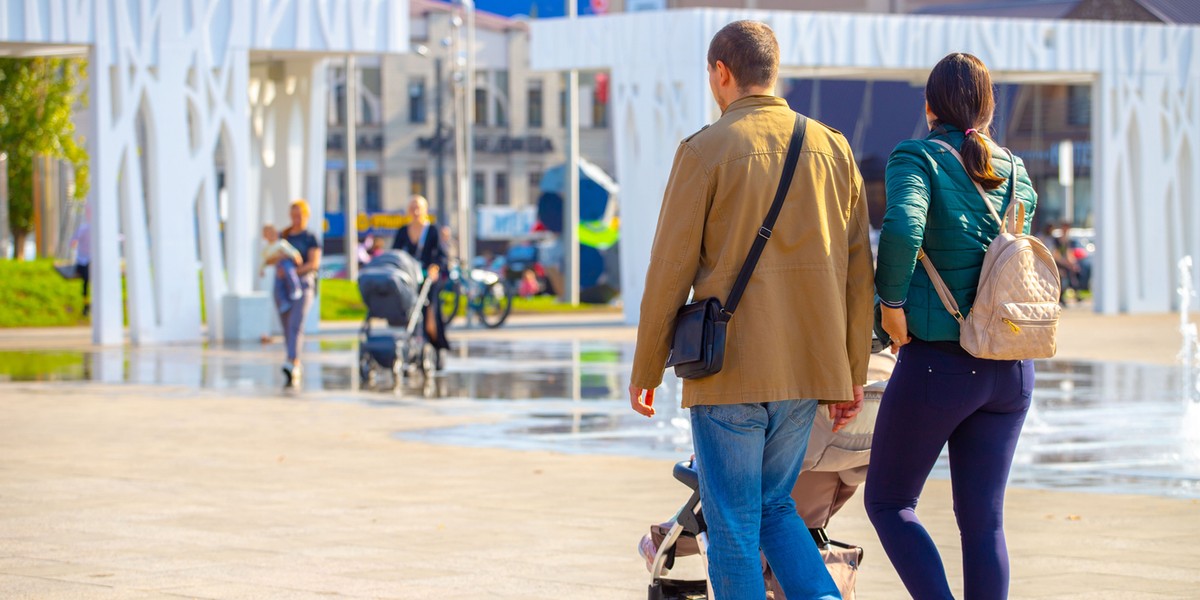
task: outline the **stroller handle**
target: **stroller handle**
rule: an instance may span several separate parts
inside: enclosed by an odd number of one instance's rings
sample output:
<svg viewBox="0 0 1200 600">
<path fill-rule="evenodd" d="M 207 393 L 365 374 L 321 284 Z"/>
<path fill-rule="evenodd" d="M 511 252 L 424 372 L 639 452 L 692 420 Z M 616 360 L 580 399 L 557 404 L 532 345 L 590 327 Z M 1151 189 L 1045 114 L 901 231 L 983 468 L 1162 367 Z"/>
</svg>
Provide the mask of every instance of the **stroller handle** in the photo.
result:
<svg viewBox="0 0 1200 600">
<path fill-rule="evenodd" d="M 687 486 L 694 491 L 698 491 L 699 484 L 698 479 L 698 474 L 693 465 L 691 460 L 678 462 L 674 467 L 673 474 L 676 479 Z"/>
</svg>

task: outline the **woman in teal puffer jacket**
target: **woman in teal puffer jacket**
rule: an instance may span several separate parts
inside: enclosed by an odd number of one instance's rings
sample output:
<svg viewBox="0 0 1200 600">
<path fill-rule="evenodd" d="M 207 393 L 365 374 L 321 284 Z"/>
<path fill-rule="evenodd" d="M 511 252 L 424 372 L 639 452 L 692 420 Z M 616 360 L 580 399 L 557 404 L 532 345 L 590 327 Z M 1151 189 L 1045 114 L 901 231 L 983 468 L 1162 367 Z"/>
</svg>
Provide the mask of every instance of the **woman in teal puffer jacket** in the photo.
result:
<svg viewBox="0 0 1200 600">
<path fill-rule="evenodd" d="M 962 312 L 967 315 L 974 300 L 985 251 L 1000 229 L 974 185 L 977 181 L 1001 215 L 1012 201 L 1025 204 L 1028 233 L 1037 198 L 1022 162 L 999 149 L 986 135 L 995 109 L 992 86 L 986 67 L 973 55 L 958 53 L 945 57 L 931 72 L 925 89 L 927 118 L 932 132 L 923 140 L 906 140 L 897 146 L 887 162 L 887 208 L 880 238 L 875 282 L 881 303 L 882 325 L 900 356 L 879 408 L 865 493 L 866 509 L 887 553 L 910 594 L 919 600 L 953 598 L 936 546 L 914 513 L 922 487 L 943 447 L 948 443 L 954 504 L 962 539 L 965 597 L 971 599 L 1007 597 L 1009 570 L 1002 524 L 1003 496 L 1014 450 L 1031 398 L 1034 374 L 1032 361 L 1003 361 L 974 358 L 959 346 L 959 325 L 943 305 L 924 269 L 915 269 L 919 249 L 923 248 L 952 292 Z M 959 150 L 964 162 L 933 140 L 940 140 Z"/>
</svg>

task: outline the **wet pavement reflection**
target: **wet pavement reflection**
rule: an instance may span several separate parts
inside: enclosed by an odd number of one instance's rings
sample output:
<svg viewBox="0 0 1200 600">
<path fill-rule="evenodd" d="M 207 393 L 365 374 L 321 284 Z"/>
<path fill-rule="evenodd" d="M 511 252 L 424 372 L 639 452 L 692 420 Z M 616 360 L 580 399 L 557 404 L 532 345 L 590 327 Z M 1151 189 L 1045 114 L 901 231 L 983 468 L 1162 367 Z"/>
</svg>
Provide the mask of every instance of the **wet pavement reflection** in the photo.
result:
<svg viewBox="0 0 1200 600">
<path fill-rule="evenodd" d="M 462 341 L 448 358 L 446 371 L 430 378 L 415 374 L 392 389 L 390 375 L 380 376 L 379 387 L 362 387 L 357 376 L 357 341 L 340 339 L 307 343 L 303 389 L 289 393 L 282 390 L 277 348 L 270 346 L 119 348 L 87 352 L 0 352 L 0 381 L 91 381 L 118 384 L 168 385 L 210 389 L 232 389 L 265 395 L 308 394 L 319 400 L 362 402 L 370 406 L 419 401 L 446 415 L 480 417 L 483 423 L 395 434 L 397 438 L 454 445 L 629 455 L 673 459 L 690 454 L 690 433 L 687 410 L 678 409 L 681 386 L 670 374 L 657 398 L 655 419 L 642 418 L 629 410 L 625 387 L 633 345 L 607 342 Z M 1013 463 L 1012 484 L 1021 486 L 1200 498 L 1200 404 L 1185 401 L 1182 367 L 1097 362 L 1039 361 L 1034 401 Z M 944 454 L 934 468 L 935 477 L 949 477 Z"/>
</svg>

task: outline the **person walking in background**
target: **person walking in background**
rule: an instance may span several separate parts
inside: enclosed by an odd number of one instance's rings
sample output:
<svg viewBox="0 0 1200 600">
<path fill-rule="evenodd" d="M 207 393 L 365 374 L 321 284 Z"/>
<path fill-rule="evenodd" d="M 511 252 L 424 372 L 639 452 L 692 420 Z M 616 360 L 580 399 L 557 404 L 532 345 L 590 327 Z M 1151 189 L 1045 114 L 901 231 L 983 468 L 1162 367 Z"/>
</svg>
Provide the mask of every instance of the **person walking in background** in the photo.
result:
<svg viewBox="0 0 1200 600">
<path fill-rule="evenodd" d="M 983 62 L 970 54 L 956 53 L 943 58 L 931 71 L 925 88 L 926 116 L 931 132 L 924 140 L 902 141 L 891 154 L 886 168 L 887 206 L 878 251 L 876 287 L 881 303 L 882 325 L 899 357 L 878 411 L 865 490 L 865 507 L 885 550 L 911 596 L 922 600 L 953 598 L 938 550 L 915 513 L 919 495 L 936 460 L 947 442 L 955 513 L 961 534 L 965 597 L 973 600 L 1006 598 L 1008 589 L 1009 567 L 1002 521 L 1005 488 L 1017 440 L 1030 404 L 1034 381 L 1033 361 L 975 359 L 959 345 L 959 322 L 945 309 L 926 271 L 915 267 L 922 248 L 939 270 L 964 316 L 974 301 L 986 249 L 1001 229 L 975 187 L 980 185 L 1001 216 L 1012 201 L 1026 205 L 1026 234 L 1038 199 L 1022 162 L 998 148 L 987 136 L 995 107 L 991 78 Z M 963 162 L 935 141 L 939 140 L 959 150 Z"/>
<path fill-rule="evenodd" d="M 91 252 L 91 242 L 90 225 L 86 216 L 76 229 L 70 241 L 70 245 L 75 251 L 75 273 L 82 281 L 82 298 L 83 302 L 82 315 L 87 316 L 90 312 L 89 292 Z"/>
<path fill-rule="evenodd" d="M 291 203 L 289 211 L 290 224 L 282 233 L 282 239 L 292 246 L 302 258 L 302 262 L 298 263 L 295 270 L 299 279 L 300 293 L 299 298 L 285 302 L 276 294 L 276 305 L 280 318 L 286 345 L 286 360 L 282 368 L 286 386 L 298 386 L 301 375 L 299 352 L 303 339 L 304 322 L 313 302 L 316 284 L 316 278 L 320 264 L 322 251 L 319 240 L 308 228 L 310 209 L 306 201 L 298 199 Z M 286 276 L 285 269 L 279 265 L 280 254 L 267 259 L 267 264 L 276 265 L 276 285 L 281 285 L 278 280 Z"/>
<path fill-rule="evenodd" d="M 643 395 L 661 383 L 678 312 L 693 287 L 697 298 L 726 298 L 756 236 L 769 237 L 736 313 L 729 322 L 723 370 L 711 376 L 683 381 L 683 406 L 690 409 L 701 496 L 709 535 L 709 578 L 719 600 L 763 600 L 765 593 L 760 547 L 790 600 L 841 598 L 790 495 L 799 473 L 818 403 L 827 403 L 836 427 L 844 426 L 861 408 L 871 342 L 872 264 L 863 183 L 846 139 L 838 132 L 792 111 L 784 99 L 772 95 L 778 70 L 779 47 L 773 32 L 763 23 L 739 20 L 724 27 L 711 40 L 707 60 L 711 91 L 723 113 L 718 121 L 683 141 L 678 148 L 662 204 L 646 278 L 629 392 L 632 409 L 646 417 L 655 414 Z M 761 226 L 774 198 L 798 118 L 803 140 L 795 173 L 773 231 L 763 234 Z"/>
<path fill-rule="evenodd" d="M 1060 303 L 1064 308 L 1069 298 L 1078 301 L 1079 297 L 1078 293 L 1082 288 L 1080 284 L 1080 265 L 1071 247 L 1070 236 L 1071 223 L 1064 221 L 1060 227 L 1060 234 L 1055 240 L 1055 244 L 1047 246 L 1054 255 L 1055 262 L 1060 272 L 1061 285 Z"/>
<path fill-rule="evenodd" d="M 442 287 L 441 277 L 448 267 L 448 255 L 439 230 L 428 222 L 428 202 L 423 196 L 415 195 L 410 200 L 408 211 L 410 220 L 406 227 L 398 232 L 393 243 L 393 249 L 404 251 L 419 261 L 425 271 L 426 278 L 433 280 L 426 308 L 425 326 L 427 335 L 431 343 L 440 350 L 448 350 L 449 346 L 441 311 L 436 309 Z"/>
</svg>

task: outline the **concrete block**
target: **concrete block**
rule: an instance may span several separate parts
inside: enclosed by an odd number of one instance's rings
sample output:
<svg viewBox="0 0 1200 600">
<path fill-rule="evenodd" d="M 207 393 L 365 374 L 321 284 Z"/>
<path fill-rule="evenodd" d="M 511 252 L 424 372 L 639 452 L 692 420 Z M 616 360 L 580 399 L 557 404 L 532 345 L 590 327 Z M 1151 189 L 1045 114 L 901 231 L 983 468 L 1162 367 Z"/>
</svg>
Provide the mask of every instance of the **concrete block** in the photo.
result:
<svg viewBox="0 0 1200 600">
<path fill-rule="evenodd" d="M 245 294 L 227 294 L 222 298 L 223 316 L 223 340 L 228 341 L 244 341 L 257 340 L 262 335 L 278 328 L 278 318 L 270 295 L 264 292 L 252 292 Z"/>
</svg>

